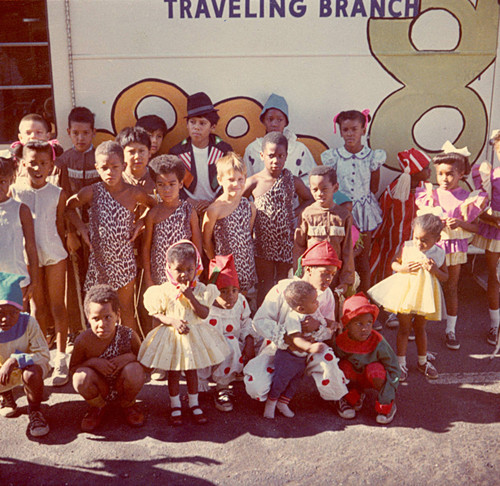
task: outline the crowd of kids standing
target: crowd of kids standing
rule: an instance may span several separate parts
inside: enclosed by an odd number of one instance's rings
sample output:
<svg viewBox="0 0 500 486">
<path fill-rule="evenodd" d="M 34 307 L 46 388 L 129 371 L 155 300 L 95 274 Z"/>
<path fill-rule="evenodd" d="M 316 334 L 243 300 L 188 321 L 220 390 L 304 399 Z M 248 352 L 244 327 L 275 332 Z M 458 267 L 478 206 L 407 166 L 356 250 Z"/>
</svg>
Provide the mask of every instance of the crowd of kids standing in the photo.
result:
<svg viewBox="0 0 500 486">
<path fill-rule="evenodd" d="M 220 117 L 206 93 L 196 93 L 187 100 L 187 138 L 173 147 L 168 155 L 158 153 L 168 130 L 164 121 L 156 115 L 145 116 L 110 140 L 93 148 L 94 116 L 88 108 L 75 107 L 68 117 L 68 133 L 74 146 L 65 152 L 51 136 L 51 127 L 40 115 L 28 114 L 19 123 L 19 139 L 0 160 L 0 413 L 5 418 L 19 415 L 13 388 L 23 385 L 28 401 L 30 435 L 43 436 L 50 430 L 41 408 L 45 379 L 53 388 L 70 381 L 89 406 L 80 423 L 83 431 L 92 432 L 101 424 L 107 406 L 119 406 L 128 425 L 141 427 L 146 417 L 136 398 L 151 371 L 151 379 L 168 379 L 170 424 L 180 426 L 188 417 L 199 425 L 208 422 L 197 395 L 213 389 L 215 407 L 224 413 L 233 410 L 232 382 L 242 379 L 249 397 L 264 402 L 263 417 L 274 419 L 276 411 L 289 418 L 295 415 L 289 405 L 304 374 L 312 376 L 321 398 L 332 402 L 341 418 L 352 419 L 363 406 L 367 389 L 376 389 L 375 410 L 377 423 L 389 424 L 396 414 L 396 388 L 414 368 L 431 380 L 439 376 L 427 348 L 426 321 L 446 320 L 445 343 L 452 351 L 460 348 L 456 330 L 458 306 L 457 290 L 461 267 L 466 261 L 469 242 L 485 250 L 489 274 L 487 291 L 491 324 L 486 341 L 495 346 L 499 324 L 499 285 L 496 270 L 500 249 L 500 168 L 487 162 L 472 166 L 473 193 L 459 183 L 471 172 L 467 150 L 446 142 L 435 159 L 411 147 L 398 153 L 401 173 L 376 200 L 381 169 L 387 154 L 363 143 L 370 119 L 369 111 L 343 111 L 335 116 L 333 127 L 339 130 L 345 145 L 324 151 L 320 165 L 290 130 L 287 100 L 273 93 L 265 103 L 260 117 L 267 134 L 248 145 L 243 158 L 232 151 L 231 146 L 213 133 Z M 398 329 L 395 352 L 379 332 L 382 321 Z M 408 341 L 415 333 L 418 361 L 415 368 L 406 362 Z M 70 356 L 66 352 L 68 329 L 72 335 L 83 324 Z M 183 406 L 179 383 L 184 374 L 188 395 Z M 500 132 L 494 132 L 491 143 L 500 157 Z M 437 186 L 430 183 L 431 165 L 435 167 Z M 48 349 L 56 348 L 52 367 Z"/>
</svg>

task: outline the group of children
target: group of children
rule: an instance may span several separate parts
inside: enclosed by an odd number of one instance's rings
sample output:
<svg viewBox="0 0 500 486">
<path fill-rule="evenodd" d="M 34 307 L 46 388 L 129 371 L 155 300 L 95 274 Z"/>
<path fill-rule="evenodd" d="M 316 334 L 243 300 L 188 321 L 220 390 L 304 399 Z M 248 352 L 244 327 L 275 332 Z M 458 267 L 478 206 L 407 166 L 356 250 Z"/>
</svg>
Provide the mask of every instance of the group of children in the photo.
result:
<svg viewBox="0 0 500 486">
<path fill-rule="evenodd" d="M 94 115 L 86 108 L 74 108 L 68 118 L 68 132 L 74 147 L 62 154 L 58 141 L 50 139 L 50 128 L 38 114 L 24 117 L 10 158 L 0 158 L 0 263 L 4 296 L 0 295 L 0 414 L 11 417 L 17 411 L 11 389 L 23 382 L 28 397 L 31 435 L 45 435 L 49 428 L 40 410 L 42 382 L 50 371 L 48 350 L 54 338 L 57 351 L 50 385 L 63 386 L 72 374 L 74 388 L 90 405 L 80 425 L 84 431 L 94 431 L 101 421 L 106 403 L 117 400 L 129 425 L 142 426 L 145 417 L 134 400 L 145 382 L 145 370 L 153 370 L 156 379 L 168 374 L 171 424 L 180 426 L 184 420 L 179 384 L 182 372 L 186 377 L 190 417 L 199 425 L 207 422 L 198 400 L 198 391 L 208 391 L 210 377 L 216 384 L 215 407 L 223 412 L 233 410 L 230 382 L 243 378 L 248 395 L 265 402 L 264 417 L 273 419 L 276 409 L 288 418 L 294 415 L 288 405 L 304 372 L 313 377 L 321 398 L 335 402 L 340 417 L 353 418 L 363 405 L 365 387 L 379 390 L 375 407 L 378 423 L 389 424 L 396 414 L 395 392 L 399 382 L 407 378 L 406 352 L 411 329 L 415 332 L 418 357 L 417 369 L 431 380 L 439 376 L 427 352 L 426 321 L 446 319 L 446 346 L 459 350 L 455 330 L 458 306 L 457 290 L 461 264 L 465 263 L 469 238 L 486 252 L 489 271 L 488 293 L 491 321 L 488 343 L 496 344 L 500 319 L 497 274 L 500 202 L 494 168 L 486 162 L 472 169 L 477 191 L 470 193 L 458 184 L 469 171 L 468 152 L 447 143 L 434 159 L 438 188 L 429 184 L 430 158 L 414 148 L 399 154 L 402 173 L 376 201 L 380 169 L 386 158 L 384 150 L 373 150 L 362 143 L 370 120 L 369 111 L 342 111 L 333 120 L 346 144 L 322 153 L 322 165 L 315 165 L 310 153 L 288 129 L 288 106 L 283 97 L 272 94 L 260 114 L 267 135 L 249 145 L 243 159 L 214 133 L 219 116 L 208 95 L 197 92 L 186 101 L 188 138 L 172 148 L 169 154 L 157 154 L 168 131 L 164 121 L 154 115 L 139 118 L 136 126 L 123 129 L 114 140 L 93 147 Z M 85 293 L 83 308 L 88 328 L 77 337 L 69 365 L 66 350 L 69 317 L 81 298 L 80 283 Z M 379 309 L 364 294 L 399 319 L 396 354 L 377 330 Z M 491 139 L 499 156 L 500 133 Z"/>
</svg>

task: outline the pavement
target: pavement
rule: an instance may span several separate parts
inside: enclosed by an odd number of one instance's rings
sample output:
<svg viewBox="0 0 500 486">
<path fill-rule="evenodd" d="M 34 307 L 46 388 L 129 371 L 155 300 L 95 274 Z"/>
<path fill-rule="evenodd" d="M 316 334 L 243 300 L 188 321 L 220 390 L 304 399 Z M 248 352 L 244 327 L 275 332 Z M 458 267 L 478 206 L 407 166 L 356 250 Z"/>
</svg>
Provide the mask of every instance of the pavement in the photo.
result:
<svg viewBox="0 0 500 486">
<path fill-rule="evenodd" d="M 473 279 L 469 268 L 465 266 L 461 280 L 459 316 L 457 334 L 462 346 L 459 351 L 448 350 L 444 343 L 444 323 L 430 323 L 428 327 L 429 350 L 437 353 L 435 364 L 440 374 L 438 381 L 430 382 L 416 370 L 416 348 L 410 342 L 408 358 L 410 373 L 408 381 L 400 386 L 397 397 L 398 412 L 392 424 L 382 427 L 375 422 L 375 394 L 370 393 L 363 409 L 354 420 L 343 420 L 336 413 L 332 404 L 321 400 L 310 378 L 306 378 L 291 405 L 297 416 L 290 420 L 279 415 L 273 422 L 262 418 L 263 405 L 248 398 L 241 383 L 234 384 L 235 408 L 230 414 L 215 411 L 210 393 L 200 397 L 210 423 L 199 427 L 188 421 L 183 427 L 173 428 L 168 423 L 168 394 L 166 382 L 148 382 L 138 397 L 148 418 L 143 428 L 133 429 L 124 423 L 119 410 L 109 409 L 105 421 L 95 434 L 82 433 L 78 426 L 87 406 L 73 391 L 70 384 L 62 388 L 48 388 L 44 410 L 52 431 L 44 438 L 33 440 L 27 436 L 26 399 L 21 389 L 15 391 L 22 414 L 14 419 L 0 418 L 0 485 L 137 485 L 141 484 L 194 485 L 286 485 L 428 485 L 500 485 L 500 356 L 490 360 L 489 355 L 493 348 L 486 343 L 489 321 L 485 292 Z M 384 328 L 382 332 L 391 344 L 395 344 L 396 331 Z"/>
</svg>

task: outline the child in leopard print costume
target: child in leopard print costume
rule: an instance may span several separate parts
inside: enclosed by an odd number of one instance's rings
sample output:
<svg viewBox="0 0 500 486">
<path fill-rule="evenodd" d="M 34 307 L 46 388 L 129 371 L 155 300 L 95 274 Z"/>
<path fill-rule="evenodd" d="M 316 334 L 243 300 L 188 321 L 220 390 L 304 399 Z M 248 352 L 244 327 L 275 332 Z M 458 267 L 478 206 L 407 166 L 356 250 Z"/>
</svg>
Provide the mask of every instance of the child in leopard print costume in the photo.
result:
<svg viewBox="0 0 500 486">
<path fill-rule="evenodd" d="M 265 169 L 247 179 L 244 196 L 253 196 L 257 211 L 254 230 L 255 248 L 255 258 L 258 281 L 257 305 L 259 306 L 268 292 L 277 281 L 287 278 L 289 270 L 292 266 L 292 255 L 294 231 L 294 221 L 304 208 L 312 202 L 312 197 L 309 190 L 301 180 L 284 167 L 286 161 L 288 141 L 284 135 L 278 132 L 270 132 L 263 139 L 261 157 L 265 165 Z M 294 193 L 298 196 L 301 202 L 294 212 L 293 205 Z"/>
<path fill-rule="evenodd" d="M 246 166 L 243 160 L 236 154 L 232 152 L 217 161 L 217 179 L 224 192 L 208 208 L 203 221 L 203 240 L 205 252 L 209 258 L 213 258 L 217 255 L 233 255 L 240 289 L 243 294 L 249 291 L 257 281 L 254 256 L 254 246 L 252 238 L 252 234 L 256 213 L 255 205 L 246 198 L 242 197 L 246 178 Z"/>
</svg>

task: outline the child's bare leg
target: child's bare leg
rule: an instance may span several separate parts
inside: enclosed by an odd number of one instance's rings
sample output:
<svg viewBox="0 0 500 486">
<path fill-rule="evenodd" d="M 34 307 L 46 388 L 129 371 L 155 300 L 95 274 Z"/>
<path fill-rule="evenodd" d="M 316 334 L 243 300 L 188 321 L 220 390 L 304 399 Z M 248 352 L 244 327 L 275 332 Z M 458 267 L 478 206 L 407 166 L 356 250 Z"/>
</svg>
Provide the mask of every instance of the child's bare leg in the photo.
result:
<svg viewBox="0 0 500 486">
<path fill-rule="evenodd" d="M 455 330 L 457 318 L 458 306 L 458 284 L 461 264 L 448 266 L 449 277 L 447 282 L 443 283 L 443 288 L 447 313 L 447 322 L 445 334 L 446 334 L 446 344 L 449 349 L 457 350 L 461 347 L 456 338 Z"/>
<path fill-rule="evenodd" d="M 93 369 L 88 367 L 82 367 L 77 369 L 73 376 L 73 380 L 72 381 L 74 390 L 79 394 L 91 405 L 96 406 L 103 406 L 104 399 L 107 395 L 109 391 L 108 386 L 103 377 Z"/>
<path fill-rule="evenodd" d="M 412 323 L 413 314 L 398 314 L 399 327 L 398 329 L 396 342 L 397 342 L 397 357 L 406 357 L 407 352 L 408 338 L 410 334 Z M 406 365 L 406 362 L 403 364 Z M 401 366 L 401 360 L 400 363 Z"/>
<path fill-rule="evenodd" d="M 426 321 L 424 317 L 418 315 L 414 317 L 413 326 L 415 335 L 415 339 L 417 350 L 418 357 L 427 356 L 427 342 L 426 325 Z"/>
<path fill-rule="evenodd" d="M 292 265 L 287 263 L 280 262 L 276 262 L 276 274 L 275 279 L 276 277 L 276 282 L 279 282 L 280 280 L 288 278 L 289 272 L 292 267 Z"/>
<path fill-rule="evenodd" d="M 489 344 L 495 345 L 497 340 L 499 326 L 500 322 L 499 297 L 500 286 L 497 275 L 497 266 L 500 253 L 496 253 L 486 250 L 485 254 L 488 273 L 488 284 L 487 291 L 488 303 L 490 318 L 490 328 L 487 339 Z"/>
<path fill-rule="evenodd" d="M 38 273 L 38 280 L 40 284 L 34 288 L 33 298 L 31 303 L 32 307 L 32 311 L 39 324 L 44 335 L 46 335 L 48 329 L 51 325 L 51 316 L 49 307 L 45 297 L 45 286 L 46 288 L 44 267 L 40 267 L 37 269 Z"/>
<path fill-rule="evenodd" d="M 370 287 L 370 266 L 369 261 L 371 248 L 372 232 L 370 231 L 363 234 L 363 249 L 359 255 L 356 259 L 356 271 L 358 272 L 360 279 L 360 283 L 359 290 L 366 293 Z"/>
<path fill-rule="evenodd" d="M 265 297 L 269 291 L 274 285 L 275 271 L 275 262 L 256 257 L 255 260 L 257 276 L 258 276 L 257 299 L 257 307 L 260 307 Z"/>
<path fill-rule="evenodd" d="M 134 300 L 135 279 L 134 279 L 123 287 L 117 290 L 118 298 L 120 303 L 121 317 L 121 321 L 122 325 L 126 326 L 132 329 L 136 332 L 139 333 L 137 322 L 135 317 Z"/>
<path fill-rule="evenodd" d="M 170 370 L 168 373 L 168 386 L 169 390 L 171 411 L 170 414 L 171 420 L 173 425 L 182 425 L 182 413 L 181 409 L 180 392 L 179 382 L 181 373 L 180 371 L 176 371 Z"/>
<path fill-rule="evenodd" d="M 207 419 L 204 415 L 203 410 L 200 408 L 198 398 L 198 379 L 197 370 L 195 369 L 193 370 L 186 370 L 185 373 L 187 385 L 188 393 L 188 397 L 189 407 L 192 414 L 193 418 L 197 424 L 203 424 L 207 423 Z"/>
<path fill-rule="evenodd" d="M 137 395 L 141 390 L 145 382 L 145 375 L 144 370 L 138 362 L 130 362 L 121 370 L 116 384 L 116 388 L 121 399 L 121 405 L 125 407 L 128 405 L 133 404 Z"/>
<path fill-rule="evenodd" d="M 68 318 L 65 303 L 66 262 L 66 259 L 56 264 L 44 267 L 45 273 L 45 283 L 47 288 L 50 310 L 54 321 L 56 334 L 56 343 L 57 351 L 64 353 L 66 348 L 68 329 Z"/>
<path fill-rule="evenodd" d="M 30 411 L 35 411 L 39 410 L 43 397 L 44 384 L 43 381 L 43 371 L 41 367 L 37 365 L 31 365 L 23 369 L 22 378 L 24 384 L 24 388 L 28 402 Z"/>
</svg>

